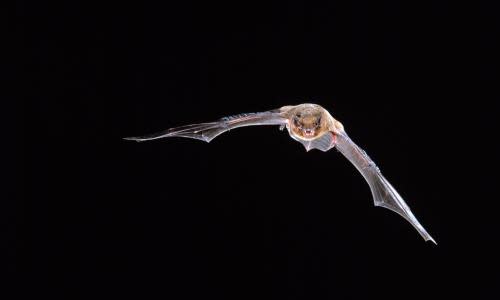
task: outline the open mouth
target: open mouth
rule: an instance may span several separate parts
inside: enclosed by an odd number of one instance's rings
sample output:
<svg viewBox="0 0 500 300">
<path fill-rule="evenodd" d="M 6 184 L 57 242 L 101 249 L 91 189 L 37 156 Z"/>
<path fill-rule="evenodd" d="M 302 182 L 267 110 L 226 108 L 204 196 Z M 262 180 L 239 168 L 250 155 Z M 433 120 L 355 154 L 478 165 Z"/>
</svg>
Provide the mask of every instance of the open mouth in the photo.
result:
<svg viewBox="0 0 500 300">
<path fill-rule="evenodd" d="M 313 137 L 315 132 L 314 131 L 314 130 L 307 129 L 303 131 L 304 136 L 307 137 Z"/>
</svg>

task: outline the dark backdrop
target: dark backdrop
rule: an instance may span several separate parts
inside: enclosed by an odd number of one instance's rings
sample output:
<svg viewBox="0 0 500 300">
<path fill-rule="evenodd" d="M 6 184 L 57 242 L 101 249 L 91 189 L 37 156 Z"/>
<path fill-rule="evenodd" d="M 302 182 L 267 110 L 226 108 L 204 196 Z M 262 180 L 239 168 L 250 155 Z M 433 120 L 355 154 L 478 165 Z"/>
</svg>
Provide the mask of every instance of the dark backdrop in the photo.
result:
<svg viewBox="0 0 500 300">
<path fill-rule="evenodd" d="M 57 4 L 18 2 L 16 12 L 18 36 L 24 79 L 20 93 L 25 99 L 23 111 L 22 183 L 10 253 L 11 267 L 23 277 L 19 292 L 68 299 L 348 299 L 469 296 L 474 299 L 499 297 L 498 241 L 497 110 L 499 73 L 497 44 L 499 37 L 498 7 L 480 2 L 459 5 L 452 1 L 367 1 L 312 3 L 308 1 L 278 1 L 260 5 L 248 2 L 194 4 L 186 1 L 91 4 L 74 1 Z M 397 214 L 373 206 L 368 186 L 350 163 L 337 152 L 307 151 L 275 127 L 241 128 L 219 137 L 209 144 L 187 139 L 162 140 L 141 144 L 124 141 L 121 137 L 145 134 L 188 123 L 208 121 L 236 113 L 261 111 L 306 102 L 321 104 L 343 123 L 351 137 L 368 152 L 439 244 L 425 243 L 413 228 Z"/>
</svg>

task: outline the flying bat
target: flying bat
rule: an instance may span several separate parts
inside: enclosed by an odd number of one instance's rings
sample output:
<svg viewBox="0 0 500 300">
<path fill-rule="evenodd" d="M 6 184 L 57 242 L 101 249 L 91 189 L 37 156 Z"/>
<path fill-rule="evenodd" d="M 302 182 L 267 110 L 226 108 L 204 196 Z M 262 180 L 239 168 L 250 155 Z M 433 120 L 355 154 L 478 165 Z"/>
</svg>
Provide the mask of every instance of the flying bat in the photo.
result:
<svg viewBox="0 0 500 300">
<path fill-rule="evenodd" d="M 398 213 L 412 225 L 426 241 L 436 242 L 427 232 L 418 221 L 400 195 L 381 173 L 379 169 L 366 153 L 351 140 L 345 131 L 343 125 L 331 116 L 327 110 L 317 104 L 302 104 L 294 106 L 286 106 L 273 110 L 255 113 L 246 113 L 222 118 L 213 122 L 194 124 L 168 129 L 164 131 L 149 135 L 137 137 L 124 138 L 140 142 L 170 137 L 180 137 L 197 139 L 209 142 L 219 135 L 229 130 L 245 126 L 268 125 L 279 125 L 281 130 L 286 127 L 290 136 L 295 140 L 303 144 L 307 151 L 314 149 L 325 151 L 335 148 L 349 160 L 363 176 L 369 185 L 373 198 L 375 206 L 381 206 Z"/>
</svg>

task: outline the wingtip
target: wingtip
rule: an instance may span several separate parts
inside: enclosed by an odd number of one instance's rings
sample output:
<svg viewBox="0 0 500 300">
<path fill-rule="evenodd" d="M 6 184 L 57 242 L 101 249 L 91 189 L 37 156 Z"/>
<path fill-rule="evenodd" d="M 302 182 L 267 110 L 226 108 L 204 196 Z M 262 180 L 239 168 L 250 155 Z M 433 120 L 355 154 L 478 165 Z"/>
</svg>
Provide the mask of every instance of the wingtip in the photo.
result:
<svg viewBox="0 0 500 300">
<path fill-rule="evenodd" d="M 426 239 L 426 243 L 428 241 L 430 241 L 436 245 L 438 245 L 436 241 L 431 237 L 430 236 Z"/>
<path fill-rule="evenodd" d="M 138 138 L 134 137 L 125 137 L 121 139 L 126 140 L 132 141 L 141 142 L 142 140 Z"/>
</svg>

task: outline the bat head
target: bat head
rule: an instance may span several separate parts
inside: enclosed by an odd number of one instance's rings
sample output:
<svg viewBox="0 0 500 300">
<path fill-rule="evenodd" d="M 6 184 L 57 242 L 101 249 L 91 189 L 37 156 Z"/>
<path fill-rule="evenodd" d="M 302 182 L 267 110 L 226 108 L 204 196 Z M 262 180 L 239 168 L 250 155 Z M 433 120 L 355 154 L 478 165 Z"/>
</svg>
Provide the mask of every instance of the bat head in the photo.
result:
<svg viewBox="0 0 500 300">
<path fill-rule="evenodd" d="M 323 115 L 325 110 L 318 106 L 308 105 L 310 106 L 301 106 L 297 107 L 293 112 L 290 118 L 290 128 L 293 134 L 302 139 L 306 140 L 310 140 L 315 138 L 322 134 L 325 123 L 327 117 Z"/>
</svg>

